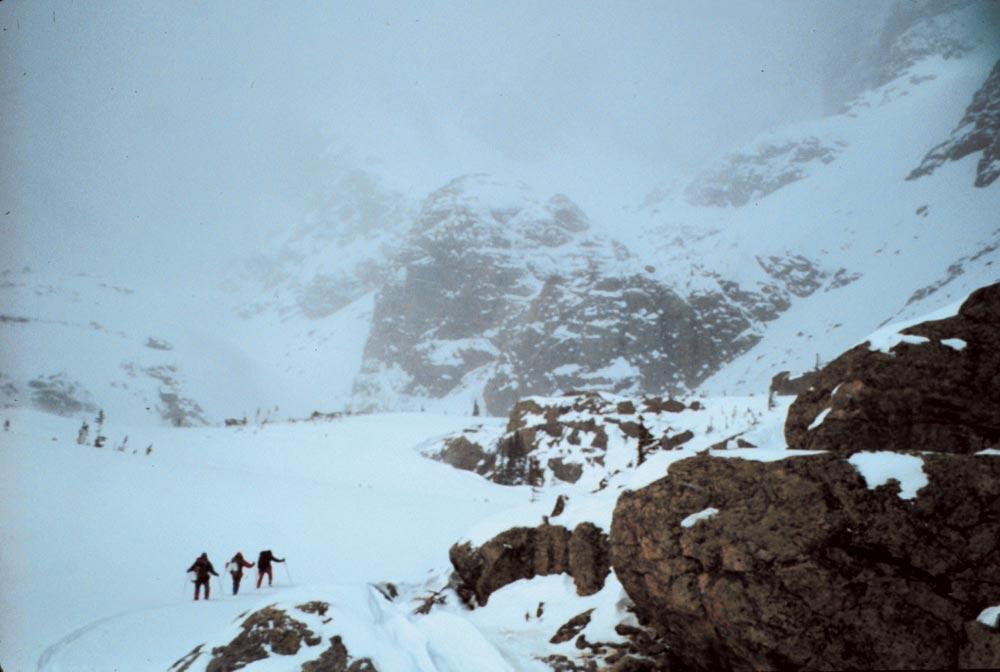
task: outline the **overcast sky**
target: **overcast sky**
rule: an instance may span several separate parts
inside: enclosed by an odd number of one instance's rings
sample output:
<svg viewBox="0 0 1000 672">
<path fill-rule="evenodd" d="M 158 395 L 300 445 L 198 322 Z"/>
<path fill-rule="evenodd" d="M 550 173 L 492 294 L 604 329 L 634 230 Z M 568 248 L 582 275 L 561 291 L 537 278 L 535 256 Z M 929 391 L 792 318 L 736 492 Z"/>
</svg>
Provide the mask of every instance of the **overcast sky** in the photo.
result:
<svg viewBox="0 0 1000 672">
<path fill-rule="evenodd" d="M 59 2 L 10 0 L 0 3 L 0 149 L 2 155 L 3 266 L 94 266 L 175 277 L 194 276 L 259 242 L 262 232 L 303 217 L 307 195 L 324 177 L 308 168 L 330 143 L 363 157 L 376 157 L 385 171 L 420 195 L 461 174 L 485 169 L 521 176 L 541 189 L 562 189 L 601 217 L 664 178 L 687 173 L 777 124 L 822 114 L 821 64 L 835 50 L 842 52 L 887 4 L 857 0 L 835 3 L 784 0 L 713 2 L 335 2 Z"/>
</svg>

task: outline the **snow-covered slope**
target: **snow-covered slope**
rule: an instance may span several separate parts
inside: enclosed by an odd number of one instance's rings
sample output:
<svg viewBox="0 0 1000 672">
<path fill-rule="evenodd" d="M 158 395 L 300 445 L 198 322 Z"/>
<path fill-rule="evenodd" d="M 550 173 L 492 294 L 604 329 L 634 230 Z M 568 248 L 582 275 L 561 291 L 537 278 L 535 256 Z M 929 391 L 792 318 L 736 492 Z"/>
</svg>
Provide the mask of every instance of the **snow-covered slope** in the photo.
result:
<svg viewBox="0 0 1000 672">
<path fill-rule="evenodd" d="M 658 268 L 661 279 L 689 296 L 704 286 L 704 276 L 718 274 L 750 290 L 774 282 L 771 260 L 793 257 L 804 261 L 797 275 L 814 286 L 813 292 L 788 291 L 789 307 L 777 319 L 753 325 L 760 342 L 709 379 L 701 389 L 711 394 L 765 390 L 771 377 L 782 370 L 803 371 L 834 356 L 884 322 L 919 314 L 948 303 L 1000 277 L 1000 225 L 995 215 L 1000 207 L 1000 190 L 977 184 L 978 151 L 918 179 L 906 180 L 928 151 L 948 137 L 1000 58 L 1000 42 L 987 39 L 991 24 L 983 18 L 984 4 L 974 3 L 952 14 L 938 15 L 902 34 L 910 55 L 892 80 L 858 97 L 842 114 L 774 131 L 691 184 L 686 193 L 674 192 L 644 207 L 631 227 L 630 246 Z M 932 23 L 939 39 L 927 39 L 914 46 Z M 961 37 L 962 49 L 944 48 Z"/>
<path fill-rule="evenodd" d="M 165 288 L 148 281 L 141 285 L 122 285 L 95 274 L 65 275 L 26 268 L 2 271 L 0 327 L 0 401 L 5 408 L 27 406 L 61 415 L 88 419 L 100 408 L 112 419 L 131 423 L 187 425 L 222 422 L 224 418 L 302 417 L 316 410 L 343 410 L 349 406 L 352 380 L 358 369 L 371 311 L 371 296 L 360 298 L 319 324 L 297 316 L 283 320 L 271 312 L 249 321 L 228 310 L 227 296 L 210 288 Z"/>
<path fill-rule="evenodd" d="M 326 164 L 321 192 L 310 196 L 314 203 L 303 222 L 281 225 L 262 250 L 226 285 L 241 302 L 236 311 L 246 318 L 271 311 L 282 317 L 297 317 L 316 320 L 330 316 L 381 285 L 393 269 L 390 263 L 411 223 L 416 205 L 408 194 L 389 185 L 378 173 L 341 162 Z"/>
<path fill-rule="evenodd" d="M 447 566 L 446 548 L 477 520 L 528 499 L 528 489 L 502 487 L 421 457 L 415 447 L 424 440 L 457 429 L 465 419 L 418 414 L 358 417 L 329 422 L 268 425 L 263 428 L 177 428 L 128 425 L 110 417 L 105 432 L 113 445 L 127 434 L 136 454 L 75 444 L 78 422 L 32 411 L 7 412 L 12 428 L 0 434 L 0 461 L 2 465 L 4 570 L 0 582 L 0 659 L 8 670 L 62 670 L 165 670 L 173 661 L 255 605 L 282 599 L 291 577 L 297 584 L 364 584 L 389 579 L 422 584 L 427 571 Z M 278 564 L 275 589 L 255 591 L 248 576 L 239 597 L 222 596 L 213 578 L 211 602 L 193 604 L 185 570 L 199 553 L 207 551 L 218 572 L 238 549 L 252 559 L 264 547 L 287 559 L 289 574 Z"/>
</svg>

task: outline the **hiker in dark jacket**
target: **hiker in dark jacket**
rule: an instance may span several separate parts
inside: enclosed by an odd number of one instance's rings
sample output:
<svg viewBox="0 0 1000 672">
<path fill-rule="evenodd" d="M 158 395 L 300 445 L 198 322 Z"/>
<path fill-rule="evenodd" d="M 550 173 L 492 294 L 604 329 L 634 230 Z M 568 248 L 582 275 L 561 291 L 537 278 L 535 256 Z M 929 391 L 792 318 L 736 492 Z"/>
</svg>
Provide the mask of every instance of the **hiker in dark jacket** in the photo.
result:
<svg viewBox="0 0 1000 672">
<path fill-rule="evenodd" d="M 233 595 L 237 595 L 243 575 L 243 568 L 252 568 L 256 565 L 247 561 L 241 552 L 237 552 L 235 556 L 227 563 L 227 566 L 232 578 L 233 586 Z"/>
<path fill-rule="evenodd" d="M 216 572 L 206 553 L 202 553 L 187 571 L 195 573 L 195 588 L 194 599 L 196 602 L 199 598 L 199 589 L 204 586 L 204 598 L 208 601 L 210 593 L 210 587 L 209 583 L 210 575 L 219 576 Z"/>
<path fill-rule="evenodd" d="M 285 562 L 285 560 L 275 557 L 271 550 L 263 550 L 259 555 L 257 563 L 258 577 L 256 585 L 258 589 L 260 588 L 265 574 L 267 575 L 269 587 L 272 583 L 272 562 Z"/>
</svg>

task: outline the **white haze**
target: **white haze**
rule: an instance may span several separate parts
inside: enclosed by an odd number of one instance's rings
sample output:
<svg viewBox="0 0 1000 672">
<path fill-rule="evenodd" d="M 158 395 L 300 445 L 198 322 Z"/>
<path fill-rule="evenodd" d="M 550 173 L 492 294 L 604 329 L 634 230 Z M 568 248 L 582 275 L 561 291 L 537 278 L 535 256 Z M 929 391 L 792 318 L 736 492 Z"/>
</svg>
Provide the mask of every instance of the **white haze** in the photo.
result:
<svg viewBox="0 0 1000 672">
<path fill-rule="evenodd" d="M 820 74 L 831 59 L 842 58 L 885 11 L 885 2 L 813 3 L 794 2 L 466 3 L 84 2 L 33 1 L 0 3 L 2 197 L 2 266 L 68 270 L 113 270 L 118 278 L 180 284 L 204 282 L 263 242 L 268 233 L 300 221 L 326 178 L 318 158 L 331 146 L 359 161 L 374 162 L 417 198 L 460 174 L 482 170 L 516 176 L 542 189 L 563 191 L 582 204 L 598 223 L 613 228 L 615 213 L 667 178 L 685 174 L 773 125 L 822 114 L 826 90 Z"/>
</svg>

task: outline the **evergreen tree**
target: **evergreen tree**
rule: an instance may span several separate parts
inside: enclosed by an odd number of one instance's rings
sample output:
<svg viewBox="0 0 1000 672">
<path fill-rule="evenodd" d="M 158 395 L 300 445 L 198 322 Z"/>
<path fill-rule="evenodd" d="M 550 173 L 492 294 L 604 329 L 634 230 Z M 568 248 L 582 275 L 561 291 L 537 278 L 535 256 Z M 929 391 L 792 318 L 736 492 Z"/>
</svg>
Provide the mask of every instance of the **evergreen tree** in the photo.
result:
<svg viewBox="0 0 1000 672">
<path fill-rule="evenodd" d="M 637 466 L 641 466 L 644 462 L 648 453 L 652 451 L 652 447 L 655 441 L 653 436 L 650 431 L 645 427 L 643 416 L 639 416 L 637 455 Z"/>
<path fill-rule="evenodd" d="M 474 416 L 479 416 L 480 414 L 480 409 L 478 405 L 478 401 L 476 400 L 475 399 L 472 414 Z"/>
<path fill-rule="evenodd" d="M 103 447 L 106 440 L 106 437 L 102 435 L 103 424 L 104 424 L 106 417 L 102 408 L 95 420 L 96 429 L 95 430 L 95 438 L 94 447 L 100 448 Z"/>
<path fill-rule="evenodd" d="M 89 426 L 87 422 L 83 421 L 81 426 L 78 432 L 77 443 L 79 445 L 84 445 L 86 444 L 89 432 Z"/>
</svg>

